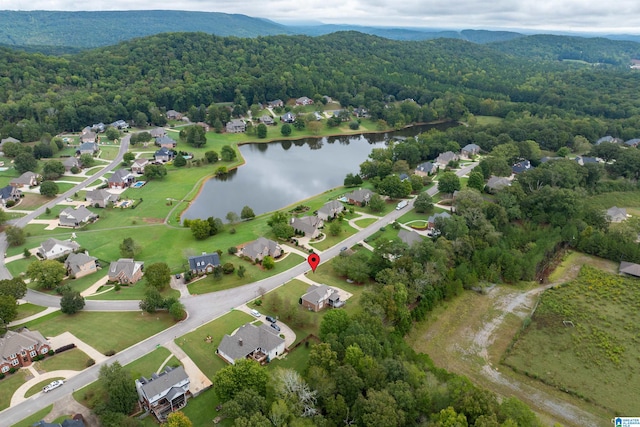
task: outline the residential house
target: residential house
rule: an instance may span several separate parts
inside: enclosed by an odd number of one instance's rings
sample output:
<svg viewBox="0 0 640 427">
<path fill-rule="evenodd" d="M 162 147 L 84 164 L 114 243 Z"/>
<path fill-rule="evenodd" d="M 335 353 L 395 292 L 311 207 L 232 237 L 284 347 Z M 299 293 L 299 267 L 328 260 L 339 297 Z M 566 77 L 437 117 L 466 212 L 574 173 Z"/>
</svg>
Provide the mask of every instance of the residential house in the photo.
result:
<svg viewBox="0 0 640 427">
<path fill-rule="evenodd" d="M 21 175 L 21 176 L 10 181 L 10 185 L 19 188 L 26 187 L 24 186 L 30 187 L 37 186 L 42 176 L 31 171 L 27 171 Z"/>
<path fill-rule="evenodd" d="M 135 380 L 135 384 L 141 406 L 147 411 L 153 414 L 160 422 L 164 422 L 169 414 L 179 410 L 186 406 L 190 393 L 189 388 L 190 384 L 190 380 L 183 366 L 179 366 L 174 368 L 168 366 L 159 374 L 153 373 L 149 379 L 142 377 Z"/>
<path fill-rule="evenodd" d="M 163 148 L 171 149 L 176 147 L 177 143 L 175 140 L 165 135 L 158 137 L 155 140 L 155 145 L 160 147 Z"/>
<path fill-rule="evenodd" d="M 118 120 L 110 124 L 110 126 L 120 130 L 128 129 L 129 128 L 129 124 L 123 120 Z"/>
<path fill-rule="evenodd" d="M 156 128 L 150 130 L 149 133 L 153 138 L 159 138 L 165 136 L 166 136 L 166 132 L 164 128 L 160 127 L 156 127 Z"/>
<path fill-rule="evenodd" d="M 243 120 L 239 119 L 233 119 L 226 123 L 226 132 L 229 133 L 241 133 L 246 131 L 246 124 Z"/>
<path fill-rule="evenodd" d="M 459 160 L 459 155 L 451 151 L 447 151 L 447 152 L 442 153 L 435 159 L 435 163 L 439 166 L 442 167 L 446 167 L 450 162 Z"/>
<path fill-rule="evenodd" d="M 85 200 L 87 201 L 89 206 L 103 208 L 107 206 L 109 202 L 115 202 L 119 200 L 119 195 L 111 193 L 104 189 L 95 190 L 87 191 L 85 196 Z"/>
<path fill-rule="evenodd" d="M 533 168 L 529 160 L 521 160 L 513 165 L 512 168 L 512 173 L 515 174 L 519 174 L 524 172 Z"/>
<path fill-rule="evenodd" d="M 619 144 L 624 142 L 619 138 L 615 138 L 609 135 L 602 137 L 596 141 L 595 145 L 599 145 L 606 142 L 607 143 L 612 143 Z"/>
<path fill-rule="evenodd" d="M 88 131 L 88 132 L 82 134 L 80 138 L 80 142 L 83 143 L 95 143 L 97 140 L 97 135 L 96 133 L 92 131 Z"/>
<path fill-rule="evenodd" d="M 37 250 L 37 255 L 41 258 L 47 260 L 56 259 L 72 253 L 80 248 L 79 244 L 70 240 L 63 241 L 53 238 L 49 238 L 41 244 L 41 245 Z"/>
<path fill-rule="evenodd" d="M 168 120 L 182 120 L 183 116 L 182 113 L 180 113 L 174 110 L 169 110 L 166 112 L 166 116 Z"/>
<path fill-rule="evenodd" d="M 424 177 L 425 176 L 431 175 L 437 173 L 438 169 L 437 165 L 431 162 L 425 162 L 420 164 L 419 164 L 414 171 L 414 174 Z"/>
<path fill-rule="evenodd" d="M 278 99 L 275 99 L 277 100 L 267 102 L 268 107 L 271 108 L 284 107 L 284 103 L 282 100 Z"/>
<path fill-rule="evenodd" d="M 71 419 L 66 419 L 59 423 L 52 423 L 46 422 L 42 420 L 32 425 L 32 427 L 84 427 L 86 426 L 84 418 L 81 414 L 77 414 Z"/>
<path fill-rule="evenodd" d="M 256 326 L 248 322 L 237 330 L 231 335 L 225 334 L 216 351 L 217 354 L 228 363 L 233 364 L 238 360 L 249 358 L 257 361 L 260 363 L 266 363 L 283 354 L 285 350 L 285 340 L 277 335 L 277 331 L 266 324 Z"/>
<path fill-rule="evenodd" d="M 625 221 L 629 216 L 625 208 L 619 208 L 614 206 L 606 211 L 606 217 L 610 222 L 615 223 L 619 223 Z"/>
<path fill-rule="evenodd" d="M 261 261 L 266 256 L 270 256 L 273 258 L 279 258 L 282 254 L 282 249 L 278 243 L 272 240 L 261 237 L 256 240 L 245 244 L 239 253 L 239 255 L 246 256 L 253 260 Z"/>
<path fill-rule="evenodd" d="M 106 127 L 104 123 L 101 122 L 97 124 L 94 124 L 91 126 L 91 130 L 95 132 L 100 133 L 104 132 Z"/>
<path fill-rule="evenodd" d="M 316 121 L 319 121 L 323 119 L 323 117 L 320 113 L 316 111 L 317 112 L 313 112 L 313 115 Z"/>
<path fill-rule="evenodd" d="M 20 199 L 21 195 L 21 191 L 15 187 L 11 185 L 7 185 L 7 186 L 0 189 L 0 204 L 6 206 L 8 201 L 16 202 Z"/>
<path fill-rule="evenodd" d="M 491 192 L 495 192 L 500 190 L 506 187 L 511 185 L 511 180 L 505 177 L 491 176 L 488 181 L 486 185 L 487 190 Z"/>
<path fill-rule="evenodd" d="M 99 151 L 99 147 L 98 146 L 95 142 L 91 141 L 92 142 L 85 142 L 81 143 L 79 147 L 78 146 L 77 154 L 81 155 L 83 154 L 87 154 L 94 155 Z"/>
<path fill-rule="evenodd" d="M 442 218 L 444 219 L 449 218 L 452 216 L 447 212 L 441 212 L 433 215 L 429 216 L 427 220 L 428 224 L 428 229 L 429 229 L 433 230 L 435 227 L 435 223 L 438 218 Z"/>
<path fill-rule="evenodd" d="M 98 216 L 83 206 L 79 206 L 75 209 L 69 207 L 64 209 L 59 215 L 59 226 L 70 227 L 76 227 L 85 225 L 86 223 L 94 221 Z"/>
<path fill-rule="evenodd" d="M 295 217 L 291 219 L 291 225 L 295 231 L 299 233 L 303 233 L 307 237 L 312 238 L 316 238 L 320 233 L 320 229 L 323 225 L 323 220 L 316 216 L 305 216 L 307 217 L 295 218 Z"/>
<path fill-rule="evenodd" d="M 636 138 L 625 141 L 624 140 L 624 144 L 629 147 L 638 147 L 638 146 L 640 143 L 640 138 Z"/>
<path fill-rule="evenodd" d="M 77 157 L 68 157 L 62 162 L 64 166 L 67 173 L 71 171 L 74 167 L 78 169 L 82 168 L 81 167 L 81 163 Z"/>
<path fill-rule="evenodd" d="M 124 169 L 119 169 L 111 175 L 108 179 L 108 188 L 114 188 L 123 189 L 128 187 L 135 182 L 135 176 L 130 172 Z"/>
<path fill-rule="evenodd" d="M 70 277 L 77 279 L 96 272 L 97 270 L 97 258 L 90 256 L 86 253 L 71 253 L 65 261 L 65 267 Z"/>
<path fill-rule="evenodd" d="M 405 173 L 402 173 L 398 175 L 398 176 L 401 181 L 405 181 L 409 179 L 409 175 Z"/>
<path fill-rule="evenodd" d="M 204 252 L 199 256 L 193 256 L 188 258 L 189 268 L 192 274 L 196 275 L 200 275 L 212 273 L 215 267 L 220 266 L 220 261 L 219 254 L 215 252 L 208 254 Z"/>
<path fill-rule="evenodd" d="M 640 277 L 640 264 L 637 264 L 624 261 L 621 261 L 619 268 L 619 273 L 624 274 L 636 277 Z"/>
<path fill-rule="evenodd" d="M 295 122 L 295 116 L 294 114 L 290 112 L 287 112 L 281 116 L 281 121 L 284 123 L 291 123 Z"/>
<path fill-rule="evenodd" d="M 8 330 L 0 340 L 0 372 L 5 374 L 11 370 L 11 368 L 18 369 L 24 366 L 30 366 L 36 356 L 47 354 L 51 348 L 50 344 L 40 332 L 36 331 L 31 331 L 25 327 L 18 331 L 14 331 Z"/>
<path fill-rule="evenodd" d="M 110 264 L 108 276 L 108 281 L 113 282 L 117 282 L 121 284 L 134 284 L 142 278 L 143 272 L 144 262 L 134 260 L 130 258 L 121 258 L 117 261 L 111 262 Z"/>
<path fill-rule="evenodd" d="M 164 163 L 170 161 L 174 158 L 174 151 L 171 150 L 165 147 L 162 147 L 154 153 L 154 158 L 156 162 L 162 162 Z"/>
<path fill-rule="evenodd" d="M 413 230 L 400 229 L 398 236 L 401 241 L 406 244 L 410 247 L 414 245 L 414 243 L 423 241 L 422 240 L 422 238 L 420 234 Z"/>
<path fill-rule="evenodd" d="M 579 165 L 583 166 L 586 164 L 596 164 L 600 163 L 600 159 L 594 157 L 578 156 L 574 159 Z"/>
<path fill-rule="evenodd" d="M 364 118 L 369 116 L 368 112 L 369 111 L 364 108 L 356 108 L 352 111 L 355 116 L 360 118 Z"/>
<path fill-rule="evenodd" d="M 134 173 L 143 174 L 145 166 L 149 164 L 150 163 L 148 159 L 144 158 L 140 158 L 134 160 L 131 167 L 131 171 Z"/>
<path fill-rule="evenodd" d="M 7 142 L 16 143 L 20 143 L 20 141 L 19 140 L 12 137 L 8 137 L 0 140 L 0 146 L 5 143 Z"/>
<path fill-rule="evenodd" d="M 260 122 L 266 125 L 274 125 L 275 123 L 273 117 L 267 114 L 265 114 L 260 117 Z"/>
<path fill-rule="evenodd" d="M 363 206 L 367 205 L 374 193 L 370 190 L 366 189 L 360 189 L 350 193 L 349 193 L 344 196 L 347 200 L 349 204 L 354 204 L 358 206 Z"/>
<path fill-rule="evenodd" d="M 297 99 L 296 100 L 296 105 L 311 105 L 315 102 L 313 100 L 305 96 L 304 96 Z"/>
<path fill-rule="evenodd" d="M 299 303 L 305 308 L 317 312 L 324 308 L 336 306 L 340 300 L 339 294 L 335 289 L 323 284 L 321 285 L 312 285 L 308 288 L 306 293 L 300 298 Z"/>
<path fill-rule="evenodd" d="M 209 132 L 210 131 L 210 127 L 207 123 L 203 122 L 198 122 L 194 124 L 197 126 L 199 126 L 203 128 L 205 132 Z"/>
<path fill-rule="evenodd" d="M 480 152 L 480 148 L 478 145 L 471 143 L 462 148 L 461 152 L 461 156 L 468 158 L 472 158 L 471 157 L 476 155 Z"/>
<path fill-rule="evenodd" d="M 317 215 L 321 220 L 326 221 L 334 218 L 344 210 L 344 205 L 340 202 L 336 200 L 333 200 L 326 203 L 317 211 Z"/>
</svg>

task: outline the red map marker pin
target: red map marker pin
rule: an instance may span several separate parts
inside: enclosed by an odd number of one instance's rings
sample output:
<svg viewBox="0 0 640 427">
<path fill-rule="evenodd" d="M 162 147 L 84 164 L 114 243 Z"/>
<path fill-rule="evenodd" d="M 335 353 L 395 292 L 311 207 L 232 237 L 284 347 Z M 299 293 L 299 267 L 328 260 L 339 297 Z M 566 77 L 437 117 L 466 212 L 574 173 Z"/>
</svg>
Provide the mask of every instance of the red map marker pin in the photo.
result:
<svg viewBox="0 0 640 427">
<path fill-rule="evenodd" d="M 316 269 L 320 262 L 320 256 L 314 253 L 309 255 L 307 260 L 313 271 L 314 273 Z"/>
</svg>

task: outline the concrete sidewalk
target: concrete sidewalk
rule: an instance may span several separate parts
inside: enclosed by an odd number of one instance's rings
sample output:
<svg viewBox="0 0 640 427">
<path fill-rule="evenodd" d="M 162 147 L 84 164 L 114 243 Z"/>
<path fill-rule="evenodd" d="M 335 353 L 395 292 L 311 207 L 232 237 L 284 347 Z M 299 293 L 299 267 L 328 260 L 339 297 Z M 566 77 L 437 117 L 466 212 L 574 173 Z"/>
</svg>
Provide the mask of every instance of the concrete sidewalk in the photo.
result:
<svg viewBox="0 0 640 427">
<path fill-rule="evenodd" d="M 10 322 L 8 326 L 11 327 L 26 323 L 28 322 L 47 315 L 51 313 L 59 310 L 59 308 L 53 307 L 47 307 L 46 309 L 42 311 L 31 316 Z"/>
<path fill-rule="evenodd" d="M 198 367 L 184 351 L 172 340 L 164 344 L 163 347 L 167 348 L 180 361 L 189 377 L 190 383 L 189 389 L 192 394 L 195 395 L 212 386 L 212 382 Z M 216 357 L 218 356 L 212 355 L 210 357 Z"/>
<path fill-rule="evenodd" d="M 104 277 L 98 280 L 92 285 L 81 293 L 81 296 L 86 297 L 95 294 L 98 289 L 106 284 L 108 280 L 108 275 L 105 275 Z"/>
<path fill-rule="evenodd" d="M 10 406 L 13 406 L 33 397 L 34 398 L 38 396 L 42 393 L 41 391 L 28 398 L 24 396 L 29 389 L 35 385 L 45 380 L 55 378 L 59 378 L 61 377 L 65 379 L 69 378 L 79 373 L 81 371 L 65 370 L 58 370 L 38 375 L 21 385 L 14 393 L 11 399 Z"/>
</svg>

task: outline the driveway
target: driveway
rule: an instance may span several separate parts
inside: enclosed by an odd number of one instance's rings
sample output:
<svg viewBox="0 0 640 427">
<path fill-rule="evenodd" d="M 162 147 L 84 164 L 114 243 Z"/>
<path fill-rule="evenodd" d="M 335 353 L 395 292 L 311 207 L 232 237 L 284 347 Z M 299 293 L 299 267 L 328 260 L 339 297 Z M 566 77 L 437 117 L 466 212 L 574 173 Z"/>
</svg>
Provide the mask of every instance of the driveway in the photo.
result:
<svg viewBox="0 0 640 427">
<path fill-rule="evenodd" d="M 162 345 L 166 348 L 180 361 L 189 377 L 190 382 L 189 391 L 195 396 L 201 392 L 211 387 L 213 382 L 205 375 L 185 352 L 172 340 Z M 215 357 L 213 354 L 211 357 Z"/>
<path fill-rule="evenodd" d="M 278 333 L 279 335 L 283 335 L 285 340 L 285 347 L 290 347 L 296 340 L 296 335 L 294 331 L 289 327 L 285 324 L 278 320 L 277 325 L 281 328 L 279 333 L 274 329 L 274 333 Z M 239 310 L 251 315 L 251 309 L 245 304 L 235 308 Z M 260 317 L 255 319 L 260 321 L 263 323 L 268 325 L 270 322 L 266 320 L 264 316 L 269 315 L 262 313 Z"/>
</svg>

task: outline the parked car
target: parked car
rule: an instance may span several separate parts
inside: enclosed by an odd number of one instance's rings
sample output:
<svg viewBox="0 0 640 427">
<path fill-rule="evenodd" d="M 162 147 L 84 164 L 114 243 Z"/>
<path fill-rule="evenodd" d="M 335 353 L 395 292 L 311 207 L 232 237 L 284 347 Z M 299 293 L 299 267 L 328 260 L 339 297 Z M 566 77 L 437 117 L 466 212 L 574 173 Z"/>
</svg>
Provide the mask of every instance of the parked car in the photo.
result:
<svg viewBox="0 0 640 427">
<path fill-rule="evenodd" d="M 181 277 L 181 275 L 180 274 L 176 274 L 175 277 L 176 279 L 180 279 Z"/>
<path fill-rule="evenodd" d="M 260 317 L 261 315 L 257 310 L 253 309 L 250 311 L 251 315 L 252 315 L 256 317 Z"/>
<path fill-rule="evenodd" d="M 271 316 L 266 316 L 265 319 L 270 322 L 272 323 L 276 323 L 277 321 L 276 319 Z"/>
<path fill-rule="evenodd" d="M 277 331 L 280 331 L 281 329 L 277 324 L 273 323 L 271 323 L 271 327 Z"/>
<path fill-rule="evenodd" d="M 345 251 L 349 248 L 345 246 L 346 247 L 342 247 L 340 250 L 340 252 L 341 252 Z"/>
<path fill-rule="evenodd" d="M 45 393 L 46 393 L 59 387 L 63 385 L 65 381 L 61 380 L 56 380 L 54 381 L 53 381 L 49 384 L 43 387 L 42 391 Z"/>
</svg>

